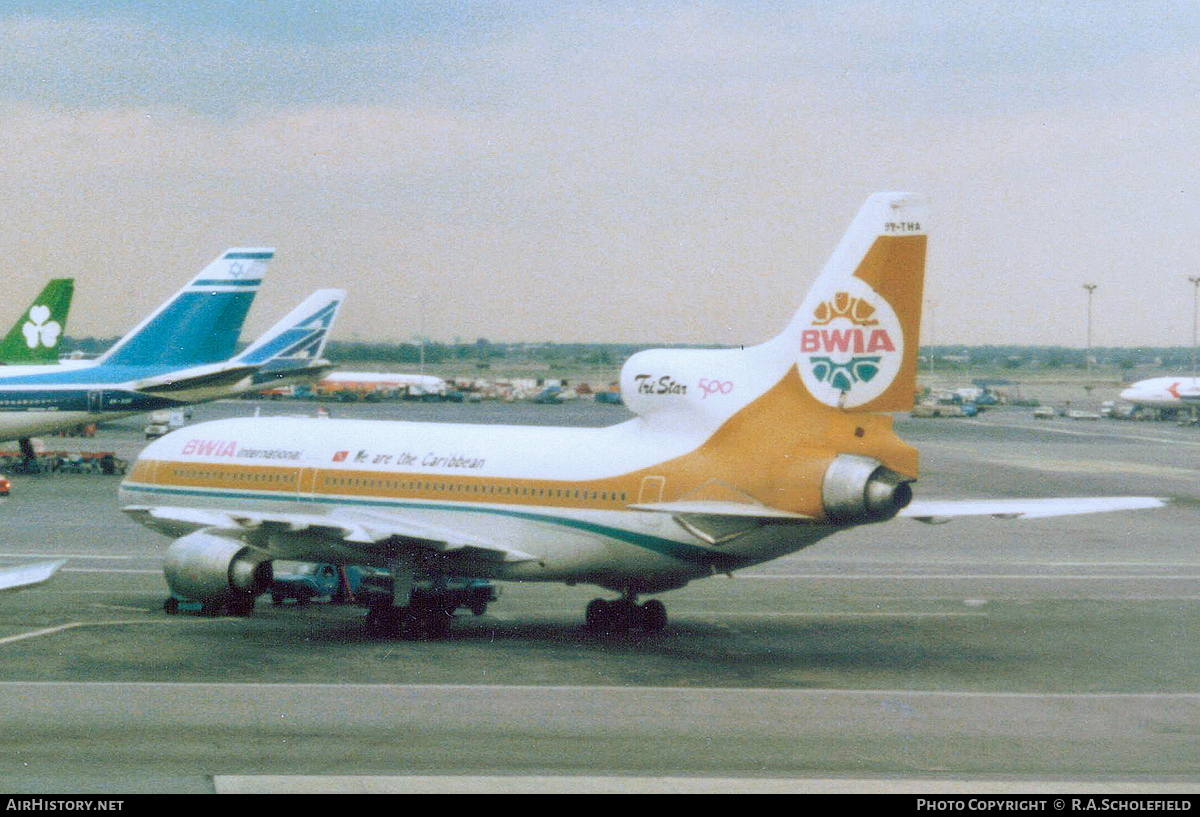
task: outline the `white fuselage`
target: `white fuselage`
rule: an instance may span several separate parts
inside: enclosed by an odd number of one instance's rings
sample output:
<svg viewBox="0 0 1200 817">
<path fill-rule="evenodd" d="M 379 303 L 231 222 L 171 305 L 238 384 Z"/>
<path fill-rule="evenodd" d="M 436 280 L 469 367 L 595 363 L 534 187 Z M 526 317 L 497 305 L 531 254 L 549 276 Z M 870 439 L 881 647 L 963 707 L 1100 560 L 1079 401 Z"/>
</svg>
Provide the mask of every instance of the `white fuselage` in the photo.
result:
<svg viewBox="0 0 1200 817">
<path fill-rule="evenodd" d="M 633 510 L 626 506 L 661 500 L 667 476 L 655 475 L 656 466 L 691 453 L 701 441 L 694 436 L 649 431 L 639 419 L 603 429 L 267 418 L 211 422 L 174 432 L 149 445 L 122 487 L 121 504 L 220 509 L 223 513 L 316 514 L 335 524 L 387 527 L 392 522 L 445 530 L 528 554 L 532 559 L 479 561 L 460 574 L 502 579 L 590 582 L 618 589 L 654 590 L 680 586 L 689 580 L 761 562 L 804 547 L 839 529 L 819 524 L 764 526 L 723 545 L 702 545 L 667 513 Z M 339 548 L 309 536 L 278 536 L 271 541 L 274 558 L 380 562 L 379 553 L 349 545 Z"/>
<path fill-rule="evenodd" d="M 1200 377 L 1158 377 L 1144 380 L 1134 383 L 1119 394 L 1120 398 L 1136 405 L 1152 408 L 1183 408 L 1200 405 Z"/>
</svg>

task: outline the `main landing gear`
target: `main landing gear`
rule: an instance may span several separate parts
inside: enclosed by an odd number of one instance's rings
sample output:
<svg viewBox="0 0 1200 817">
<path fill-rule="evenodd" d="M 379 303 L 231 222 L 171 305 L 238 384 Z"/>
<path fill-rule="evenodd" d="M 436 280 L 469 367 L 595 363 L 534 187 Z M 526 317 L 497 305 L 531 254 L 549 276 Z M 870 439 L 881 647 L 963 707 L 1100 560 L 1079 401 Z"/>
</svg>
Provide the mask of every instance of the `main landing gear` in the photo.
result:
<svg viewBox="0 0 1200 817">
<path fill-rule="evenodd" d="M 640 629 L 646 632 L 659 632 L 666 626 L 667 618 L 665 607 L 660 601 L 653 599 L 639 605 L 636 601 L 636 594 L 629 593 L 619 599 L 610 601 L 598 598 L 592 600 L 587 606 L 585 614 L 585 626 L 588 630 L 608 632 L 614 632 Z"/>
<path fill-rule="evenodd" d="M 366 618 L 366 632 L 369 637 L 376 638 L 400 637 L 411 640 L 438 640 L 448 636 L 454 609 L 448 610 L 445 603 L 434 594 L 423 596 L 414 594 L 408 606 L 376 605 L 369 608 Z"/>
<path fill-rule="evenodd" d="M 423 581 L 422 586 L 411 588 L 407 605 L 398 605 L 394 590 L 394 578 L 390 576 L 371 576 L 363 578 L 356 593 L 358 602 L 367 607 L 366 626 L 367 636 L 375 638 L 401 637 L 408 639 L 441 639 L 448 636 L 451 622 L 456 611 L 461 608 L 469 610 L 476 616 L 484 615 L 490 602 L 498 599 L 499 591 L 487 580 L 439 576 Z"/>
</svg>

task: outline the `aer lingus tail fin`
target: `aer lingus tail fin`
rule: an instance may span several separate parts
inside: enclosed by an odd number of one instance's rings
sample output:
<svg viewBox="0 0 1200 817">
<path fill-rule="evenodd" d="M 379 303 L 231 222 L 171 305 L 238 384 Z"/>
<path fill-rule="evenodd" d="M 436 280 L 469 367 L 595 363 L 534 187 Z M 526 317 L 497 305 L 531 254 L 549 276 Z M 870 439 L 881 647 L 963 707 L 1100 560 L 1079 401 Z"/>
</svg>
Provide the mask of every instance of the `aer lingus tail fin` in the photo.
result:
<svg viewBox="0 0 1200 817">
<path fill-rule="evenodd" d="M 8 364 L 50 364 L 57 362 L 59 345 L 64 333 L 74 285 L 73 278 L 56 278 L 51 280 L 23 313 L 0 343 L 0 362 Z"/>
</svg>

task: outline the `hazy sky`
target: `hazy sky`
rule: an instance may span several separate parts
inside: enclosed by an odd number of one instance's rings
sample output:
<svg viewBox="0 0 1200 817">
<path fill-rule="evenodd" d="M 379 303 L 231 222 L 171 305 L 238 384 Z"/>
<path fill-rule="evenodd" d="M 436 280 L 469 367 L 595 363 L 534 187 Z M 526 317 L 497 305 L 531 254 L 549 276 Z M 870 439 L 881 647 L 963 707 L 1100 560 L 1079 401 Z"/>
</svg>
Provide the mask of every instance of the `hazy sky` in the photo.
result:
<svg viewBox="0 0 1200 817">
<path fill-rule="evenodd" d="M 875 0 L 804 2 L 369 2 L 26 2 L 7 0 L 0 8 L 0 240 L 7 324 L 51 275 L 77 279 L 70 335 L 121 334 L 228 245 L 274 245 L 277 252 L 242 339 L 266 328 L 314 288 L 336 286 L 349 290 L 335 338 L 407 340 L 422 331 L 437 339 L 750 343 L 781 329 L 864 198 L 879 189 L 928 193 L 933 208 L 924 341 L 1085 345 L 1086 283 L 1095 283 L 1095 345 L 1188 345 L 1192 329 L 1193 277 L 1200 273 L 1200 6 L 1195 0 L 1048 3 Z"/>
</svg>

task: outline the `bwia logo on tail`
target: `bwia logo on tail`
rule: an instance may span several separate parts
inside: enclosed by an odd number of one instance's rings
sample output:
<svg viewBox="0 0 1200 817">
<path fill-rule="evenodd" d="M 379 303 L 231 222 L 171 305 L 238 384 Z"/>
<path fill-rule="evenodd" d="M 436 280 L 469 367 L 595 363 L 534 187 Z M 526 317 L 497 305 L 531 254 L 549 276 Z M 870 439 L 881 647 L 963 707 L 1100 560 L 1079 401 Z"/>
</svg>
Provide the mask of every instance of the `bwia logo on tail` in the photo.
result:
<svg viewBox="0 0 1200 817">
<path fill-rule="evenodd" d="M 843 238 L 798 313 L 788 335 L 794 339 L 797 368 L 807 391 L 821 404 L 834 408 L 879 412 L 911 409 L 914 392 L 926 250 L 927 202 L 916 194 L 888 193 L 870 197 Z"/>
<path fill-rule="evenodd" d="M 812 395 L 827 406 L 856 407 L 880 396 L 895 379 L 902 363 L 903 335 L 899 320 L 889 304 L 862 282 L 852 279 L 846 282 L 847 289 L 836 292 L 832 299 L 823 301 L 813 311 L 811 324 L 801 334 L 799 369 L 804 383 Z"/>
</svg>

